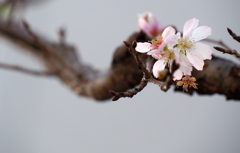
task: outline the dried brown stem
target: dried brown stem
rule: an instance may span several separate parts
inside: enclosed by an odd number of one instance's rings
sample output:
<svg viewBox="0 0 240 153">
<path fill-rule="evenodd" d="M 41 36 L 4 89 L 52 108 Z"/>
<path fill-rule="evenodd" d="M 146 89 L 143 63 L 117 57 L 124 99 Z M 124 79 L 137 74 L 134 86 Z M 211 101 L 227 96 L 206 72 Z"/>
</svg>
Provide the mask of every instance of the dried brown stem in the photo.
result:
<svg viewBox="0 0 240 153">
<path fill-rule="evenodd" d="M 214 48 L 219 51 L 223 53 L 226 53 L 231 55 L 235 55 L 235 57 L 240 58 L 240 54 L 235 50 L 232 50 L 228 47 L 223 43 L 221 43 L 225 45 L 222 45 L 224 48 L 219 47 L 215 46 Z M 240 42 L 240 37 L 238 36 L 233 32 L 232 31 L 230 28 L 227 28 L 227 29 L 229 33 L 232 37 L 234 39 L 239 42 Z M 219 44 L 221 45 L 220 43 Z"/>
<path fill-rule="evenodd" d="M 130 53 L 132 54 L 140 70 L 142 70 L 144 77 L 144 79 L 148 79 L 151 78 L 151 74 L 147 69 L 145 65 L 139 56 L 135 49 L 137 44 L 137 43 L 135 40 L 133 41 L 131 46 L 127 45 L 127 44 L 128 43 L 124 42 L 129 48 Z"/>
<path fill-rule="evenodd" d="M 217 44 L 227 49 L 229 49 L 231 48 L 227 46 L 224 42 L 220 40 L 216 40 L 208 38 L 207 38 L 202 41 L 204 41 L 212 43 Z"/>
<path fill-rule="evenodd" d="M 227 28 L 227 30 L 232 37 L 234 39 L 240 43 L 240 36 L 238 36 L 229 28 Z"/>
<path fill-rule="evenodd" d="M 116 101 L 120 98 L 124 97 L 128 97 L 131 98 L 138 93 L 147 85 L 147 81 L 143 79 L 142 79 L 139 85 L 136 86 L 136 87 L 125 92 L 116 92 L 112 90 L 109 90 L 110 94 L 114 95 L 113 96 L 112 101 Z"/>
<path fill-rule="evenodd" d="M 234 55 L 238 58 L 240 58 L 240 54 L 235 50 L 223 49 L 225 48 L 218 47 L 214 47 L 215 49 L 223 53 L 228 53 L 226 54 Z"/>
</svg>

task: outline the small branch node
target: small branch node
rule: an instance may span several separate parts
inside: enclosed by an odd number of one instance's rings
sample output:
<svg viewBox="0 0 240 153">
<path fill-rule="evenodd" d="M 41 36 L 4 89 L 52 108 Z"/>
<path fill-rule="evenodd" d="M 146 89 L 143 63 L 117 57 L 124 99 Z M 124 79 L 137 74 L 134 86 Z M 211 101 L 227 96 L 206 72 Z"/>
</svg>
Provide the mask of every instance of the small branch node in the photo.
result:
<svg viewBox="0 0 240 153">
<path fill-rule="evenodd" d="M 229 28 L 227 28 L 228 33 L 232 36 L 232 38 L 239 42 L 240 44 L 240 36 L 238 36 Z"/>
<path fill-rule="evenodd" d="M 125 41 L 122 42 L 128 47 L 132 46 L 131 45 L 129 42 Z"/>
</svg>

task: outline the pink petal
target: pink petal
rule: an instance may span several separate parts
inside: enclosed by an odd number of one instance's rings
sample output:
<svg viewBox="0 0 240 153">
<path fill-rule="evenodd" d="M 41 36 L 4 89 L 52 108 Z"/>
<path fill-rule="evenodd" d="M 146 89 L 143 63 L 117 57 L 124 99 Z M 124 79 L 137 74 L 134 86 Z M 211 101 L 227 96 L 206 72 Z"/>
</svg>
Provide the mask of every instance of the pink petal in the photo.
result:
<svg viewBox="0 0 240 153">
<path fill-rule="evenodd" d="M 147 55 L 150 55 L 154 58 L 158 60 L 163 58 L 162 57 L 161 53 L 159 49 L 154 49 L 156 50 L 152 50 L 147 53 Z"/>
<path fill-rule="evenodd" d="M 183 72 L 179 69 L 177 69 L 173 74 L 173 78 L 174 82 L 176 80 L 181 80 L 182 76 L 183 76 Z"/>
<path fill-rule="evenodd" d="M 172 35 L 171 35 L 166 38 L 164 42 L 164 43 L 168 44 L 168 47 L 173 48 L 173 46 L 175 46 L 178 42 L 179 36 L 176 34 Z"/>
<path fill-rule="evenodd" d="M 165 68 L 166 64 L 165 60 L 159 60 L 155 62 L 153 66 L 153 71 L 152 69 L 153 72 L 153 74 L 157 79 L 159 75 L 159 71 L 163 71 Z"/>
<path fill-rule="evenodd" d="M 149 51 L 150 51 L 151 47 L 151 44 L 147 42 L 142 43 L 138 42 L 140 43 L 137 43 L 137 45 L 135 49 L 137 51 L 141 53 L 145 53 Z"/>
<path fill-rule="evenodd" d="M 195 18 L 194 18 L 187 20 L 184 25 L 183 32 L 183 36 L 185 36 L 186 35 L 198 26 L 199 20 Z"/>
<path fill-rule="evenodd" d="M 182 65 L 181 63 L 180 68 L 184 75 L 191 75 L 192 68 L 191 63 L 188 64 L 186 63 L 183 64 Z"/>
<path fill-rule="evenodd" d="M 203 71 L 204 62 L 202 58 L 203 57 L 198 56 L 194 51 L 187 51 L 187 57 L 190 62 L 196 69 L 201 71 L 202 69 Z"/>
<path fill-rule="evenodd" d="M 194 38 L 194 41 L 198 41 L 206 38 L 210 35 L 212 34 L 212 29 L 210 27 L 206 26 L 201 26 L 199 27 L 194 30 L 193 30 L 192 34 L 192 38 Z"/>
<path fill-rule="evenodd" d="M 178 65 L 180 62 L 180 54 L 178 49 L 175 48 L 173 49 L 175 58 L 175 61 Z"/>
<path fill-rule="evenodd" d="M 152 13 L 148 12 L 138 15 L 138 24 L 139 30 L 141 30 L 149 36 L 151 37 L 157 34 L 159 30 L 163 28 L 164 27 L 160 26 L 157 20 L 153 15 Z"/>
<path fill-rule="evenodd" d="M 195 44 L 195 47 L 194 52 L 195 52 L 200 56 L 201 56 L 203 60 L 208 59 L 210 59 L 208 60 L 212 59 L 212 52 L 213 54 L 212 48 L 208 45 L 198 42 Z"/>
<path fill-rule="evenodd" d="M 155 54 L 160 54 L 160 51 L 157 49 L 155 49 L 150 51 L 146 54 L 150 55 Z"/>
<path fill-rule="evenodd" d="M 173 75 L 174 76 L 173 80 L 181 80 L 182 76 L 185 75 L 191 75 L 192 67 L 192 65 L 189 61 L 185 55 L 181 54 L 180 53 L 179 60 L 180 58 L 180 62 L 179 65 L 180 63 L 179 69 L 176 70 Z"/>
<path fill-rule="evenodd" d="M 180 66 L 181 67 L 179 67 L 185 76 L 186 75 L 191 75 L 192 67 L 192 65 L 188 59 L 184 54 L 180 54 L 179 56 L 180 64 L 179 62 Z"/>
<path fill-rule="evenodd" d="M 162 34 L 163 39 L 167 38 L 168 36 L 175 35 L 176 32 L 174 28 L 170 26 L 169 26 L 165 28 Z"/>
</svg>

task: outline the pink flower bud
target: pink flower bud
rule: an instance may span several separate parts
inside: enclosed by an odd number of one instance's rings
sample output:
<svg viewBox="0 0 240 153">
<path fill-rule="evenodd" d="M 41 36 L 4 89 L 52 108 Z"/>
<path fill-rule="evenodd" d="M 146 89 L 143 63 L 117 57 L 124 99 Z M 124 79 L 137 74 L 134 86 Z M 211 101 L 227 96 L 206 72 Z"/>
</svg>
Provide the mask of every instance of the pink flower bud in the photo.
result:
<svg viewBox="0 0 240 153">
<path fill-rule="evenodd" d="M 138 16 L 138 28 L 150 37 L 154 37 L 154 36 L 158 35 L 159 31 L 163 30 L 164 28 L 163 26 L 159 24 L 157 20 L 152 14 L 153 13 L 148 12 L 144 12 L 146 13 L 140 14 Z"/>
</svg>

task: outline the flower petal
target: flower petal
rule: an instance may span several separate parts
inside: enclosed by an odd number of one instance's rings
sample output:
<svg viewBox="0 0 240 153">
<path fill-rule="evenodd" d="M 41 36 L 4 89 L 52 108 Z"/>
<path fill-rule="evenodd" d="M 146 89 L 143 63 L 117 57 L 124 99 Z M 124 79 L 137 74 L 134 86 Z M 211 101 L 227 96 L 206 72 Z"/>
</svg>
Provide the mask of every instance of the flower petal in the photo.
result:
<svg viewBox="0 0 240 153">
<path fill-rule="evenodd" d="M 138 16 L 138 24 L 139 30 L 141 30 L 145 33 L 150 37 L 151 37 L 157 34 L 160 29 L 161 31 L 164 27 L 158 23 L 157 19 L 153 16 L 153 14 L 149 12 L 144 12 L 146 13 L 140 14 Z"/>
<path fill-rule="evenodd" d="M 174 28 L 170 26 L 169 26 L 165 28 L 162 34 L 163 39 L 167 38 L 168 36 L 175 35 L 176 32 Z"/>
<path fill-rule="evenodd" d="M 212 48 L 208 45 L 198 42 L 195 44 L 195 47 L 194 52 L 195 52 L 200 56 L 201 56 L 203 60 L 208 59 L 210 59 L 208 60 L 212 59 L 212 52 L 213 54 Z"/>
<path fill-rule="evenodd" d="M 174 82 L 176 80 L 181 80 L 181 79 L 183 75 L 183 71 L 182 73 L 181 69 L 177 69 L 173 74 L 173 78 Z"/>
<path fill-rule="evenodd" d="M 194 18 L 187 20 L 184 25 L 183 32 L 183 36 L 185 36 L 186 35 L 198 26 L 199 20 L 195 18 Z"/>
<path fill-rule="evenodd" d="M 203 71 L 204 62 L 202 58 L 203 57 L 198 56 L 196 52 L 192 51 L 187 51 L 187 57 L 190 62 L 196 69 L 201 71 L 202 69 Z"/>
<path fill-rule="evenodd" d="M 171 35 L 166 38 L 164 42 L 165 43 L 167 44 L 170 49 L 174 49 L 173 48 L 178 42 L 179 36 L 176 34 L 172 35 Z"/>
<path fill-rule="evenodd" d="M 136 51 L 141 53 L 145 53 L 149 51 L 150 51 L 151 47 L 151 44 L 147 42 L 142 43 L 138 42 L 140 43 L 137 43 L 137 45 L 135 49 Z"/>
<path fill-rule="evenodd" d="M 194 38 L 194 41 L 198 41 L 204 39 L 210 35 L 212 34 L 212 29 L 210 27 L 206 26 L 201 26 L 193 30 L 192 34 L 192 38 Z"/>
<path fill-rule="evenodd" d="M 163 58 L 162 57 L 161 53 L 159 49 L 154 49 L 156 50 L 152 50 L 147 53 L 147 55 L 150 55 L 154 58 L 158 60 Z"/>
<path fill-rule="evenodd" d="M 179 55 L 180 63 L 180 67 L 179 67 L 182 71 L 184 75 L 191 75 L 192 67 L 192 65 L 186 56 L 182 54 Z"/>
<path fill-rule="evenodd" d="M 157 79 L 159 75 L 159 71 L 163 71 L 166 65 L 166 64 L 165 60 L 161 59 L 163 60 L 158 60 L 154 63 L 153 68 L 152 72 L 153 70 L 153 74 Z"/>
</svg>

